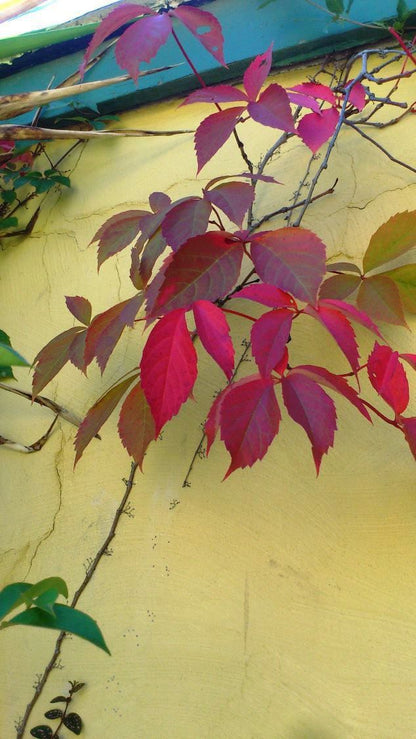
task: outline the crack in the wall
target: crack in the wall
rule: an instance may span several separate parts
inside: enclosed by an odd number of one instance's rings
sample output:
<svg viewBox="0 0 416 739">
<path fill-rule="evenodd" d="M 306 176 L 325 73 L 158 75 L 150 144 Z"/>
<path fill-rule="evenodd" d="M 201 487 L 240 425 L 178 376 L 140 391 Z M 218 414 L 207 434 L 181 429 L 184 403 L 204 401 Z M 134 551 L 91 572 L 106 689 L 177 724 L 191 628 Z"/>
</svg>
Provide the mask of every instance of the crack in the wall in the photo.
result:
<svg viewBox="0 0 416 739">
<path fill-rule="evenodd" d="M 36 545 L 33 553 L 30 559 L 29 565 L 24 577 L 25 582 L 29 575 L 36 558 L 42 545 L 54 534 L 57 518 L 61 510 L 63 493 L 63 480 L 59 468 L 63 455 L 65 440 L 63 431 L 60 428 L 61 437 L 61 441 L 54 458 L 54 465 L 56 473 L 58 492 L 58 503 L 55 511 L 53 515 L 51 524 L 45 533 L 41 536 Z"/>
<path fill-rule="evenodd" d="M 399 192 L 405 191 L 409 191 L 410 185 L 406 184 L 401 187 L 397 187 L 390 190 L 385 190 L 371 198 L 362 205 L 348 204 L 344 206 L 349 210 L 364 210 L 370 205 L 377 202 L 381 198 Z"/>
</svg>

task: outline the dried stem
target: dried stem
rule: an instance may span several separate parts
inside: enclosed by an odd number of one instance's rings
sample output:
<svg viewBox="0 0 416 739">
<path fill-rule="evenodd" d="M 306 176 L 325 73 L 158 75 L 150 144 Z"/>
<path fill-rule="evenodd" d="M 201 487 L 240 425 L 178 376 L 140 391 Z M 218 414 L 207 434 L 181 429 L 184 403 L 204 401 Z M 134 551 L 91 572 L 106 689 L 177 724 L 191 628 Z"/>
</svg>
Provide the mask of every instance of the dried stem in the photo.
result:
<svg viewBox="0 0 416 739">
<path fill-rule="evenodd" d="M 383 153 L 388 159 L 397 164 L 411 171 L 412 172 L 416 173 L 416 168 L 410 165 L 403 161 L 398 159 L 388 152 L 389 151 L 367 134 L 362 131 L 357 125 L 350 121 L 345 121 L 346 125 L 350 126 L 356 132 L 365 139 L 371 143 Z"/>
</svg>

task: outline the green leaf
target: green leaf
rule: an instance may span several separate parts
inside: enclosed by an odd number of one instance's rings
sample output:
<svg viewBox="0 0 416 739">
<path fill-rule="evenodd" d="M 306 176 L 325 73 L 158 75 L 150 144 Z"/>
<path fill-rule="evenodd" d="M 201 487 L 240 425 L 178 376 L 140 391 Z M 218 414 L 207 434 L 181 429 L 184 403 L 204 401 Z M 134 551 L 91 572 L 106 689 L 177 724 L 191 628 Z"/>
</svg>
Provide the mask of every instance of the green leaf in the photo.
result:
<svg viewBox="0 0 416 739">
<path fill-rule="evenodd" d="M 5 379 L 15 379 L 12 371 L 10 365 L 0 365 L 0 378 Z M 10 347 L 11 345 L 10 339 L 8 335 L 4 331 L 0 330 L 0 342 Z"/>
<path fill-rule="evenodd" d="M 407 20 L 406 19 L 409 14 L 409 9 L 405 0 L 398 0 L 396 10 L 397 16 L 399 21 L 402 21 Z"/>
<path fill-rule="evenodd" d="M 29 366 L 29 363 L 17 352 L 9 345 L 7 343 L 3 343 L 0 339 L 0 367 L 5 366 Z"/>
<path fill-rule="evenodd" d="M 30 734 L 38 739 L 51 739 L 53 736 L 53 730 L 49 726 L 45 725 L 39 725 L 30 730 Z"/>
<path fill-rule="evenodd" d="M 9 625 L 29 625 L 69 632 L 86 640 L 110 654 L 110 652 L 105 642 L 102 634 L 96 622 L 88 615 L 80 611 L 57 603 L 54 607 L 54 617 L 37 607 L 33 607 L 19 614 L 9 621 Z"/>
<path fill-rule="evenodd" d="M 325 0 L 326 6 L 329 11 L 338 15 L 344 12 L 344 5 L 343 0 Z"/>
<path fill-rule="evenodd" d="M 4 618 L 15 606 L 16 602 L 18 602 L 21 595 L 32 587 L 31 584 L 20 582 L 13 583 L 3 588 L 0 593 L 0 620 Z"/>
<path fill-rule="evenodd" d="M 406 310 L 412 313 L 416 313 L 416 264 L 407 264 L 392 270 L 384 272 L 383 275 L 393 280 L 399 291 L 401 299 Z"/>
<path fill-rule="evenodd" d="M 46 719 L 57 719 L 62 717 L 64 712 L 60 709 L 51 709 L 47 711 L 46 711 L 44 715 Z"/>
<path fill-rule="evenodd" d="M 416 245 L 416 211 L 405 211 L 396 214 L 380 227 L 372 236 L 368 247 L 364 256 L 363 262 L 364 274 L 400 256 L 408 251 Z"/>
<path fill-rule="evenodd" d="M 76 735 L 80 735 L 82 730 L 82 723 L 81 718 L 78 713 L 71 712 L 64 718 L 63 722 L 66 728 L 67 728 Z"/>
<path fill-rule="evenodd" d="M 33 604 L 38 605 L 42 610 L 46 607 L 42 604 L 50 602 L 55 592 L 54 601 L 59 594 L 66 598 L 68 597 L 68 590 L 65 581 L 59 577 L 49 577 L 51 578 L 46 578 L 33 585 L 30 585 L 29 589 L 25 590 L 20 597 L 14 607 L 24 604 L 28 607 Z M 41 605 L 38 604 L 37 599 L 42 596 L 46 596 L 43 601 L 41 599 Z M 50 608 L 46 608 L 47 612 L 51 612 Z"/>
<path fill-rule="evenodd" d="M 11 227 L 14 227 L 18 225 L 18 219 L 15 217 L 9 217 L 5 218 L 1 218 L 0 221 L 0 229 L 7 229 Z"/>
<path fill-rule="evenodd" d="M 1 193 L 1 197 L 4 202 L 8 203 L 12 203 L 16 198 L 16 194 L 14 190 L 3 190 Z"/>
<path fill-rule="evenodd" d="M 358 307 L 370 316 L 375 321 L 381 321 L 395 325 L 407 326 L 404 316 L 402 304 L 399 291 L 395 283 L 390 279 L 383 275 L 376 275 L 363 280 L 359 288 L 357 299 Z"/>
<path fill-rule="evenodd" d="M 52 588 L 53 589 L 48 590 L 37 598 L 34 602 L 35 605 L 46 613 L 48 613 L 54 616 L 54 606 L 57 598 L 59 594 L 56 589 Z"/>
</svg>

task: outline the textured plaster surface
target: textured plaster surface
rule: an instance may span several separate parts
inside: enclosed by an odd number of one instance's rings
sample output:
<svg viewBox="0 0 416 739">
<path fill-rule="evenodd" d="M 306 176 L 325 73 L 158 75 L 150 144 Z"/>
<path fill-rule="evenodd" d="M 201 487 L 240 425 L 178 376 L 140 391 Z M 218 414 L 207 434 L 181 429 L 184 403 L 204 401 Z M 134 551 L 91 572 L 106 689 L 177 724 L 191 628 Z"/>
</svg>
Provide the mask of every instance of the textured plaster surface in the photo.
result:
<svg viewBox="0 0 416 739">
<path fill-rule="evenodd" d="M 200 375 L 195 392 L 196 403 L 189 402 L 145 459 L 145 474 L 137 476 L 128 515 L 122 517 L 117 536 L 78 605 L 99 621 L 113 656 L 69 637 L 29 725 L 39 724 L 52 696 L 64 692 L 68 679 L 87 682 L 73 706 L 84 718 L 86 739 L 109 739 L 114 736 L 166 739 L 387 739 L 416 736 L 415 702 L 416 612 L 414 565 L 416 554 L 416 491 L 414 462 L 398 433 L 376 422 L 373 428 L 341 401 L 335 447 L 324 460 L 317 480 L 305 433 L 284 418 L 280 435 L 263 462 L 220 483 L 228 464 L 226 452 L 217 444 L 208 459 L 197 459 L 188 488 L 182 487 L 213 394 L 224 384 L 220 373 L 201 353 Z M 87 245 L 105 218 L 124 209 L 146 206 L 149 192 L 163 189 L 175 198 L 194 193 L 213 175 L 242 170 L 230 141 L 196 181 L 191 135 L 181 137 L 91 143 L 74 163 L 73 189 L 46 205 L 31 237 L 1 252 L 2 322 L 17 348 L 30 360 L 49 339 L 73 324 L 64 302 L 64 295 L 88 295 L 96 313 L 131 295 L 128 251 L 104 265 L 97 276 L 95 248 Z M 55 574 L 65 578 L 72 596 L 108 531 L 131 465 L 116 436 L 116 420 L 110 420 L 73 471 L 73 427 L 61 420 L 42 453 L 24 456 L 0 449 L 1 514 L 0 563 L 1 583 L 38 579 Z M 335 193 L 311 206 L 303 225 L 316 231 L 328 246 L 329 255 L 360 258 L 374 230 L 397 211 L 416 208 L 416 176 L 390 162 L 351 132 L 345 133 L 320 184 L 323 190 L 340 177 Z M 0 736 L 9 739 L 33 692 L 32 687 L 52 654 L 55 634 L 17 627 L 1 634 L 3 686 L 0 697 Z M 140 357 L 141 333 L 127 331 L 103 376 L 92 366 L 88 380 L 70 366 L 43 392 L 81 416 L 93 401 Z M 2 393 L 1 433 L 29 444 L 40 436 L 50 422 L 49 411 Z M 308 157 L 303 146 L 295 144 L 272 163 L 271 172 L 284 185 L 259 188 L 257 206 L 260 212 L 284 205 L 302 173 Z M 120 123 L 126 127 L 193 128 L 207 107 L 178 108 L 174 100 L 124 115 Z M 329 338 L 305 321 L 293 341 L 294 361 L 327 362 L 340 373 L 345 364 Z M 409 117 L 393 128 L 375 133 L 397 156 L 414 161 L 414 124 Z M 248 131 L 250 153 L 256 160 L 273 141 L 273 131 Z M 400 351 L 416 351 L 414 336 L 404 329 L 385 329 Z M 18 371 L 19 386 L 28 389 L 31 381 L 26 371 Z M 287 85 L 302 81 L 297 72 L 278 80 Z M 363 354 L 373 339 L 362 332 Z M 238 338 L 245 338 L 244 327 L 234 323 Z"/>
</svg>

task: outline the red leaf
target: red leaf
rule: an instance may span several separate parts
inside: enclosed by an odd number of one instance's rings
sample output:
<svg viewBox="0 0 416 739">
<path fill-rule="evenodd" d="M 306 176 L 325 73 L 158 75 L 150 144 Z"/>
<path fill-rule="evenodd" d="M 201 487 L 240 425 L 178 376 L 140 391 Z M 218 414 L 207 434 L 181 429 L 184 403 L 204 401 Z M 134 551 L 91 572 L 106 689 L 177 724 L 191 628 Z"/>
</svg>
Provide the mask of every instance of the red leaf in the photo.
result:
<svg viewBox="0 0 416 739">
<path fill-rule="evenodd" d="M 149 195 L 149 204 L 153 212 L 156 213 L 160 211 L 166 211 L 169 207 L 171 203 L 171 200 L 169 196 L 163 192 L 156 191 Z"/>
<path fill-rule="evenodd" d="M 401 417 L 400 420 L 401 427 L 405 436 L 406 440 L 415 459 L 416 459 L 416 417 L 407 418 Z"/>
<path fill-rule="evenodd" d="M 293 92 L 287 89 L 288 97 L 290 102 L 296 105 L 302 107 L 310 108 L 313 112 L 320 113 L 320 105 L 315 98 L 306 95 L 298 92 Z"/>
<path fill-rule="evenodd" d="M 91 318 L 92 309 L 91 304 L 89 300 L 83 297 L 79 296 L 74 296 L 72 297 L 66 296 L 65 299 L 67 307 L 74 317 L 82 323 L 87 326 L 89 325 Z"/>
<path fill-rule="evenodd" d="M 297 309 L 297 304 L 290 294 L 272 285 L 263 283 L 264 284 L 257 284 L 249 285 L 236 292 L 233 297 L 238 299 L 242 298 L 254 301 L 266 306 L 276 308 L 293 308 Z"/>
<path fill-rule="evenodd" d="M 141 385 L 139 381 L 134 387 L 127 396 L 124 402 L 119 415 L 118 428 L 120 438 L 128 453 L 139 466 L 141 471 L 146 450 L 151 442 L 156 438 L 154 420 Z"/>
<path fill-rule="evenodd" d="M 404 254 L 416 245 L 416 211 L 405 211 L 396 214 L 380 227 L 371 237 L 370 242 L 363 259 L 363 264 L 364 272 L 366 273 Z"/>
<path fill-rule="evenodd" d="M 145 345 L 140 365 L 142 386 L 155 422 L 155 435 L 157 436 L 165 423 L 177 414 L 182 404 L 187 400 L 190 395 L 197 376 L 197 359 L 195 350 L 187 328 L 184 310 L 174 310 L 159 320 L 153 328 Z"/>
<path fill-rule="evenodd" d="M 230 85 L 221 84 L 195 90 L 187 96 L 181 105 L 184 105 L 198 103 L 213 103 L 244 102 L 248 102 L 247 95 L 242 91 Z"/>
<path fill-rule="evenodd" d="M 205 197 L 214 205 L 222 210 L 231 221 L 241 228 L 246 214 L 253 203 L 255 194 L 253 186 L 249 183 L 237 182 L 229 182 L 227 183 L 222 183 L 212 189 L 204 191 Z"/>
<path fill-rule="evenodd" d="M 232 133 L 245 108 L 241 107 L 233 107 L 213 114 L 204 119 L 196 130 L 195 137 L 195 146 L 198 164 L 198 174 L 205 164 L 212 158 L 228 139 Z"/>
<path fill-rule="evenodd" d="M 154 305 L 148 317 L 162 315 L 179 308 L 189 309 L 195 300 L 207 300 L 214 302 L 218 299 L 225 296 L 233 287 L 239 275 L 243 253 L 242 243 L 231 234 L 222 232 L 212 232 L 191 238 L 173 255 L 164 273 L 164 278 Z"/>
<path fill-rule="evenodd" d="M 350 91 L 349 94 L 348 102 L 353 104 L 353 105 L 358 111 L 362 111 L 365 106 L 366 102 L 366 91 L 361 83 L 357 82 L 353 86 Z M 346 86 L 352 81 L 350 80 L 344 85 Z"/>
<path fill-rule="evenodd" d="M 324 281 L 320 288 L 319 294 L 321 299 L 338 299 L 342 300 L 345 298 L 350 296 L 357 288 L 361 284 L 361 279 L 358 275 L 348 274 L 335 274 Z"/>
<path fill-rule="evenodd" d="M 209 411 L 204 429 L 207 439 L 207 455 L 208 455 L 217 433 L 220 427 L 220 414 L 222 402 L 226 392 L 227 392 L 231 389 L 231 385 L 225 388 L 222 392 L 217 395 Z"/>
<path fill-rule="evenodd" d="M 141 210 L 130 210 L 114 215 L 105 222 L 96 233 L 90 243 L 91 244 L 98 240 L 98 269 L 110 257 L 119 252 L 130 244 L 137 236 L 141 228 L 141 220 L 148 212 Z"/>
<path fill-rule="evenodd" d="M 69 348 L 69 359 L 74 366 L 78 368 L 81 372 L 85 373 L 86 366 L 85 361 L 85 348 L 86 342 L 87 330 L 85 329 L 77 334 L 73 340 Z"/>
<path fill-rule="evenodd" d="M 71 345 L 77 334 L 84 330 L 81 326 L 76 326 L 58 335 L 45 345 L 37 355 L 34 361 L 35 368 L 32 386 L 32 394 L 35 398 L 39 393 L 55 376 L 69 360 L 69 353 Z"/>
<path fill-rule="evenodd" d="M 210 13 L 195 7 L 181 6 L 174 10 L 168 11 L 170 15 L 178 19 L 200 42 L 209 53 L 222 65 L 226 67 L 223 52 L 223 47 L 224 41 L 221 26 L 217 18 Z"/>
<path fill-rule="evenodd" d="M 321 240 L 312 232 L 305 229 L 288 227 L 272 231 L 264 232 L 255 235 L 252 240 L 251 254 L 257 272 L 262 280 L 290 293 L 295 297 L 306 302 L 314 303 L 323 277 L 325 273 L 325 247 Z"/>
<path fill-rule="evenodd" d="M 416 370 L 416 354 L 403 353 L 398 356 L 403 359 L 415 370 Z"/>
<path fill-rule="evenodd" d="M 220 413 L 221 417 L 221 437 L 231 457 L 231 463 L 224 478 L 228 477 L 235 469 L 251 466 L 258 460 L 262 459 L 279 429 L 279 423 L 281 417 L 275 394 L 272 378 L 261 378 L 256 375 L 239 381 L 232 385 L 222 400 Z"/>
<path fill-rule="evenodd" d="M 311 82 L 307 82 L 288 88 L 292 91 L 308 96 L 329 102 L 332 106 L 336 104 L 336 98 L 333 92 L 328 86 L 317 83 Z"/>
<path fill-rule="evenodd" d="M 81 424 L 76 435 L 74 443 L 76 451 L 75 464 L 79 461 L 86 447 L 109 417 L 131 384 L 137 377 L 138 372 L 114 385 L 105 393 L 101 397 L 89 410 Z"/>
<path fill-rule="evenodd" d="M 175 252 L 184 243 L 193 236 L 204 234 L 207 230 L 209 218 L 211 213 L 211 205 L 205 198 L 191 197 L 176 205 L 171 208 L 163 220 L 162 225 L 162 234 L 167 243 Z"/>
<path fill-rule="evenodd" d="M 377 275 L 362 280 L 358 291 L 357 300 L 360 309 L 376 320 L 396 325 L 407 326 L 404 316 L 399 290 L 394 282 L 389 278 L 382 275 Z"/>
<path fill-rule="evenodd" d="M 304 375 L 290 372 L 287 376 L 282 378 L 282 388 L 284 403 L 291 418 L 297 423 L 302 426 L 311 441 L 316 470 L 318 475 L 322 457 L 333 445 L 335 429 L 337 429 L 335 403 L 318 384 Z"/>
<path fill-rule="evenodd" d="M 255 359 L 261 375 L 265 377 L 268 377 L 284 356 L 286 345 L 289 339 L 293 316 L 293 312 L 284 308 L 279 310 L 273 310 L 262 315 L 253 325 L 251 332 L 252 352 Z"/>
<path fill-rule="evenodd" d="M 406 409 L 409 402 L 409 387 L 405 371 L 399 360 L 399 356 L 397 352 L 392 351 L 389 346 L 379 345 L 376 341 L 373 350 L 368 359 L 367 368 L 369 378 L 372 385 L 376 391 L 394 411 L 396 415 L 400 414 Z"/>
<path fill-rule="evenodd" d="M 323 385 L 336 392 L 342 395 L 357 408 L 357 409 L 371 424 L 371 417 L 366 407 L 359 397 L 357 391 L 349 385 L 347 381 L 343 378 L 330 372 L 326 369 L 322 367 L 311 365 L 299 365 L 291 370 L 291 375 L 300 374 L 317 383 Z"/>
<path fill-rule="evenodd" d="M 293 118 L 287 93 L 280 85 L 273 83 L 266 88 L 260 95 L 258 102 L 250 102 L 247 109 L 252 119 L 263 125 L 289 132 L 295 133 Z"/>
<path fill-rule="evenodd" d="M 83 61 L 80 67 L 81 78 L 84 75 L 88 62 L 92 55 L 105 39 L 120 28 L 125 24 L 134 19 L 141 14 L 154 14 L 153 10 L 147 6 L 132 4 L 125 4 L 114 9 L 99 25 L 91 40 L 85 53 Z"/>
<path fill-rule="evenodd" d="M 131 251 L 131 265 L 129 275 L 134 287 L 138 290 L 144 289 L 144 282 L 140 273 L 140 254 L 141 250 L 135 244 Z"/>
<path fill-rule="evenodd" d="M 342 313 L 355 322 L 360 324 L 380 337 L 382 336 L 377 326 L 365 312 L 358 310 L 355 306 L 341 300 L 333 299 L 324 299 L 320 300 L 320 304 L 331 308 L 334 308 Z"/>
<path fill-rule="evenodd" d="M 262 87 L 265 82 L 270 71 L 272 59 L 272 50 L 273 44 L 271 44 L 265 53 L 257 56 L 250 64 L 244 74 L 243 80 L 245 89 L 250 100 L 255 101 Z"/>
<path fill-rule="evenodd" d="M 125 69 L 135 82 L 137 82 L 139 71 L 139 67 L 142 62 L 148 63 L 157 53 L 162 45 L 166 42 L 172 30 L 172 23 L 167 13 L 146 15 L 127 29 L 120 38 L 116 45 L 115 52 L 117 63 L 123 69 Z"/>
<path fill-rule="evenodd" d="M 202 344 L 206 350 L 223 370 L 227 378 L 231 378 L 234 366 L 234 350 L 230 335 L 230 330 L 224 312 L 214 304 L 205 300 L 198 300 L 193 305 L 193 311 L 197 332 Z"/>
<path fill-rule="evenodd" d="M 134 321 L 143 301 L 143 294 L 137 294 L 134 297 L 124 301 L 99 314 L 94 318 L 87 331 L 85 354 L 86 367 L 87 367 L 95 356 L 102 373 L 103 373 L 109 358 L 119 339 L 125 327 L 128 326 L 133 327 Z"/>
<path fill-rule="evenodd" d="M 304 115 L 299 123 L 297 131 L 298 134 L 313 153 L 315 154 L 324 143 L 329 140 L 335 130 L 339 120 L 339 114 L 336 108 L 332 107 L 321 111 L 319 114 L 314 112 Z"/>
<path fill-rule="evenodd" d="M 341 350 L 349 361 L 353 372 L 357 372 L 359 367 L 359 354 L 355 334 L 347 318 L 340 312 L 329 306 L 320 304 L 315 308 L 309 305 L 305 307 L 304 312 L 320 321 L 333 337 Z"/>
</svg>

